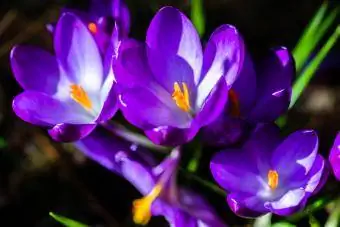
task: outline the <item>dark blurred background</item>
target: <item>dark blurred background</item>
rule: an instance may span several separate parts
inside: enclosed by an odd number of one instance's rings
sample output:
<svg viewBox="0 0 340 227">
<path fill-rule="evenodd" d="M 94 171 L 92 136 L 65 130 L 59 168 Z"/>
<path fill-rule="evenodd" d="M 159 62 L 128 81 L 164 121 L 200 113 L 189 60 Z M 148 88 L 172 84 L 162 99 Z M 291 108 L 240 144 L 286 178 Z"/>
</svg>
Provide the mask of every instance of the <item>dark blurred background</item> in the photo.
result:
<svg viewBox="0 0 340 227">
<path fill-rule="evenodd" d="M 13 78 L 9 63 L 9 52 L 14 44 L 28 43 L 52 50 L 52 38 L 45 28 L 45 23 L 56 21 L 60 10 L 64 5 L 81 8 L 87 8 L 87 1 L 77 0 L 54 1 L 50 0 L 1 0 L 0 5 L 0 226 L 29 226 L 44 227 L 61 226 L 48 216 L 48 212 L 52 211 L 93 226 L 134 226 L 131 220 L 131 201 L 141 195 L 125 181 L 72 149 L 69 145 L 58 144 L 51 141 L 44 130 L 25 123 L 14 115 L 11 108 L 12 98 L 22 90 Z M 322 0 L 211 0 L 204 0 L 204 7 L 206 22 L 206 32 L 203 39 L 207 40 L 212 31 L 223 23 L 233 24 L 239 29 L 245 40 L 248 48 L 255 59 L 272 47 L 283 46 L 293 49 L 304 29 L 322 3 Z M 340 128 L 340 43 L 338 43 L 321 66 L 312 82 L 295 107 L 288 115 L 288 130 L 300 128 L 313 128 L 319 131 L 321 152 L 326 158 L 335 135 Z M 190 0 L 126 0 L 131 12 L 132 20 L 131 37 L 144 39 L 148 24 L 155 13 L 161 6 L 168 5 L 176 6 L 190 15 Z M 190 186 L 202 191 L 217 207 L 221 216 L 225 218 L 228 224 L 235 226 L 246 226 L 249 222 L 232 214 L 220 195 L 215 195 L 193 182 Z M 160 217 L 152 220 L 149 226 L 168 226 Z M 338 187 L 332 177 L 321 195 L 330 188 Z M 315 215 L 322 221 L 327 215 L 327 211 L 321 211 Z M 304 227 L 308 221 L 302 220 L 297 224 Z M 333 1 L 331 7 L 340 3 Z M 329 35 L 334 31 L 332 27 Z M 202 167 L 203 171 L 208 167 Z"/>
</svg>

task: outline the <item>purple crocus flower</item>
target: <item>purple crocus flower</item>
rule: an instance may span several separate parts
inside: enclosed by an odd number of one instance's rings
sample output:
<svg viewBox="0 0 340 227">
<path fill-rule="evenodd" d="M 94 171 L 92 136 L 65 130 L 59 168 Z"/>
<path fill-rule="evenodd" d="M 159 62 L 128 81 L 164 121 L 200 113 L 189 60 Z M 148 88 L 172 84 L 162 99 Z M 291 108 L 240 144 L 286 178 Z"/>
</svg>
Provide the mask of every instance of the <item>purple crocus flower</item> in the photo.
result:
<svg viewBox="0 0 340 227">
<path fill-rule="evenodd" d="M 173 7 L 163 7 L 154 17 L 148 29 L 145 44 L 130 40 L 121 43 L 121 51 L 115 67 L 117 85 L 120 87 L 119 97 L 121 110 L 128 121 L 145 131 L 146 135 L 156 144 L 170 145 L 174 146 L 191 140 L 195 135 L 200 127 L 210 123 L 221 113 L 227 100 L 228 86 L 232 85 L 238 73 L 240 64 L 243 60 L 243 42 L 236 29 L 229 25 L 223 25 L 214 31 L 207 44 L 203 54 L 199 37 L 193 25 L 183 13 Z"/>
<path fill-rule="evenodd" d="M 248 141 L 239 149 L 227 149 L 215 155 L 210 164 L 210 168 L 213 176 L 220 186 L 221 186 L 228 192 L 227 201 L 231 209 L 238 215 L 248 217 L 255 217 L 270 212 L 279 215 L 289 215 L 304 207 L 308 198 L 319 190 L 323 185 L 328 174 L 325 162 L 321 155 L 317 154 L 318 146 L 318 138 L 315 132 L 311 130 L 303 130 L 293 133 L 283 140 L 279 137 L 279 129 L 271 125 L 264 124 L 257 127 Z"/>
<path fill-rule="evenodd" d="M 82 140 L 76 142 L 76 146 L 88 156 L 107 168 L 122 176 L 138 189 L 146 197 L 136 200 L 133 204 L 133 218 L 136 223 L 141 224 L 146 224 L 150 220 L 151 216 L 164 216 L 171 226 L 178 227 L 214 226 L 219 227 L 225 226 L 205 199 L 199 195 L 189 190 L 177 186 L 176 181 L 176 170 L 180 156 L 176 148 L 160 165 L 155 165 L 155 161 L 152 157 L 149 152 L 116 137 L 107 135 L 98 129 Z"/>
<path fill-rule="evenodd" d="M 216 146 L 223 146 L 235 143 L 241 139 L 248 131 L 258 123 L 267 123 L 275 121 L 281 115 L 287 111 L 290 102 L 292 82 L 295 74 L 295 64 L 292 56 L 286 48 L 281 47 L 272 50 L 260 63 L 253 64 L 250 57 L 247 53 L 242 67 L 242 71 L 229 91 L 229 101 L 223 113 L 212 123 L 202 129 L 202 135 L 205 141 L 210 144 Z"/>
<path fill-rule="evenodd" d="M 116 113 L 116 98 L 112 88 L 113 84 L 113 74 L 108 63 L 107 70 L 103 66 L 103 62 L 96 44 L 95 40 L 86 27 L 76 16 L 70 13 L 66 13 L 62 15 L 57 24 L 54 39 L 54 46 L 56 57 L 48 52 L 38 48 L 29 46 L 17 46 L 13 48 L 10 57 L 12 69 L 16 79 L 25 91 L 14 98 L 13 103 L 13 111 L 23 120 L 30 123 L 50 128 L 49 133 L 55 140 L 62 141 L 73 141 L 88 135 L 95 127 L 99 123 L 109 119 Z"/>
<path fill-rule="evenodd" d="M 76 9 L 66 8 L 62 9 L 64 13 L 69 12 L 74 14 L 78 16 L 83 22 L 87 27 L 94 37 L 100 50 L 102 54 L 105 54 L 108 47 L 109 47 L 112 34 L 114 32 L 115 26 L 119 29 L 119 38 L 122 39 L 127 38 L 130 28 L 130 16 L 129 11 L 125 3 L 121 0 L 91 0 L 88 11 L 81 11 Z M 52 34 L 55 30 L 54 24 L 48 24 L 47 28 Z"/>
<path fill-rule="evenodd" d="M 331 149 L 329 157 L 329 162 L 333 171 L 334 174 L 337 180 L 340 180 L 340 133 L 339 131 L 336 137 L 332 148 Z"/>
</svg>

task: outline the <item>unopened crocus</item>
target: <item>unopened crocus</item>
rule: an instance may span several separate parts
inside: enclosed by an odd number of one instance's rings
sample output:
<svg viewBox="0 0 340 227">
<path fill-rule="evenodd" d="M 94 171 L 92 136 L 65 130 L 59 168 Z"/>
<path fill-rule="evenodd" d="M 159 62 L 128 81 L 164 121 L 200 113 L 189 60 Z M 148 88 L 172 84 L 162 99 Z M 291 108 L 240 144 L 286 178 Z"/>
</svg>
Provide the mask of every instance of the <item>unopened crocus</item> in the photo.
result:
<svg viewBox="0 0 340 227">
<path fill-rule="evenodd" d="M 211 160 L 210 167 L 213 176 L 220 186 L 228 192 L 227 201 L 231 209 L 238 215 L 246 217 L 256 217 L 266 213 L 272 213 L 285 216 L 290 215 L 304 207 L 309 197 L 318 191 L 324 183 L 328 173 L 324 159 L 317 153 L 318 147 L 318 138 L 316 132 L 309 130 L 303 130 L 292 133 L 287 138 L 283 139 L 279 136 L 279 131 L 274 125 L 259 125 L 246 143 L 239 149 L 227 149 L 215 155 Z"/>
<path fill-rule="evenodd" d="M 292 87 L 292 83 L 295 73 L 295 64 L 291 54 L 285 47 L 281 47 L 272 50 L 265 58 L 255 64 L 254 65 L 248 53 L 242 66 L 242 71 L 229 91 L 229 101 L 223 113 L 212 123 L 202 129 L 202 135 L 205 141 L 210 144 L 216 146 L 226 146 L 237 142 L 242 138 L 246 136 L 247 132 L 258 123 L 267 123 L 275 121 L 281 115 L 285 113 L 288 109 L 290 101 Z"/>
<path fill-rule="evenodd" d="M 339 131 L 336 137 L 333 145 L 330 152 L 329 159 L 330 164 L 335 177 L 336 177 L 337 180 L 340 180 L 340 133 Z"/>
<path fill-rule="evenodd" d="M 238 74 L 239 66 L 243 59 L 243 42 L 236 29 L 229 25 L 223 25 L 214 31 L 207 44 L 203 55 L 200 39 L 193 25 L 183 13 L 173 7 L 165 7 L 160 9 L 153 19 L 148 29 L 145 43 L 126 41 L 121 44 L 121 52 L 116 63 L 116 76 L 117 84 L 120 88 L 119 100 L 121 109 L 126 119 L 136 126 L 144 130 L 147 136 L 156 144 L 169 145 L 175 146 L 191 140 L 196 134 L 199 128 L 211 122 L 221 113 L 227 100 L 227 90 L 233 83 Z"/>
<path fill-rule="evenodd" d="M 91 0 L 88 10 L 82 11 L 78 9 L 69 8 L 65 8 L 62 10 L 64 13 L 69 12 L 74 14 L 78 16 L 86 26 L 91 33 L 94 37 L 101 53 L 104 55 L 109 47 L 111 40 L 112 33 L 114 32 L 115 27 L 118 28 L 119 34 L 119 39 L 127 38 L 130 28 L 130 16 L 129 11 L 126 5 L 123 0 Z M 55 25 L 50 23 L 47 27 L 49 31 L 53 33 L 55 30 Z"/>
<path fill-rule="evenodd" d="M 146 225 L 153 216 L 163 216 L 173 227 L 198 227 L 196 226 L 208 227 L 212 226 L 221 227 L 226 226 L 220 219 L 205 199 L 196 193 L 180 187 L 176 183 L 176 171 L 180 156 L 180 152 L 176 148 L 160 165 L 155 165 L 155 161 L 149 152 L 129 143 L 111 135 L 105 134 L 104 130 L 96 129 L 91 135 L 81 140 L 76 142 L 76 146 L 88 156 L 102 165 L 107 168 L 122 176 L 138 189 L 144 197 L 133 202 L 133 219 L 136 224 Z"/>
<path fill-rule="evenodd" d="M 13 48 L 10 57 L 12 69 L 16 79 L 25 91 L 14 98 L 13 103 L 13 111 L 23 120 L 30 123 L 50 128 L 49 133 L 55 140 L 62 141 L 73 141 L 81 138 L 87 135 L 95 128 L 98 123 L 108 120 L 115 114 L 117 108 L 116 103 L 116 98 L 112 88 L 113 84 L 113 75 L 109 65 L 107 69 L 103 66 L 103 62 L 95 40 L 81 20 L 71 13 L 66 13 L 62 15 L 57 24 L 54 39 L 55 56 L 39 48 L 28 46 L 17 46 Z"/>
</svg>

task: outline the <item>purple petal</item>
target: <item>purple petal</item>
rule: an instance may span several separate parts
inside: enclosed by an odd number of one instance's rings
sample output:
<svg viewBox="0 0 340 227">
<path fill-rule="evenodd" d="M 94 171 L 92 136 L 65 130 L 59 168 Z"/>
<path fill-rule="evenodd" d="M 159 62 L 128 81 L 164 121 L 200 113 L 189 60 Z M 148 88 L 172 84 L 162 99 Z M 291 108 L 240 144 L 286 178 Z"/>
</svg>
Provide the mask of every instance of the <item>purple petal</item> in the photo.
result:
<svg viewBox="0 0 340 227">
<path fill-rule="evenodd" d="M 115 74 L 115 78 L 119 86 L 123 86 L 132 87 L 138 85 L 147 85 L 152 79 L 152 73 L 149 67 L 145 44 L 139 43 L 133 40 L 126 40 L 121 43 L 119 50 L 118 58 L 116 63 L 114 67 Z"/>
<path fill-rule="evenodd" d="M 302 130 L 294 133 L 288 136 L 276 149 L 272 155 L 271 160 L 271 165 L 279 174 L 281 179 L 289 179 L 293 176 L 302 176 L 308 173 L 312 167 L 314 163 L 316 157 L 318 146 L 318 138 L 316 132 L 311 130 Z"/>
<path fill-rule="evenodd" d="M 215 120 L 222 112 L 223 111 L 228 98 L 228 88 L 226 83 L 224 80 L 220 80 L 218 84 L 213 88 L 203 104 L 202 105 L 197 111 L 197 113 L 195 119 L 198 125 L 200 126 L 204 126 L 209 124 Z"/>
<path fill-rule="evenodd" d="M 242 55 L 243 55 L 242 67 L 234 83 L 231 88 L 231 90 L 232 88 L 235 95 L 236 101 L 238 101 L 240 111 L 240 115 L 246 117 L 248 116 L 248 112 L 252 109 L 256 100 L 256 94 L 257 90 L 256 85 L 257 87 L 256 75 L 255 71 L 251 57 L 247 51 L 245 47 L 244 48 Z"/>
<path fill-rule="evenodd" d="M 103 85 L 103 87 L 101 93 L 101 99 L 102 97 L 101 103 L 104 103 L 101 112 L 98 117 L 96 121 L 99 122 L 106 121 L 113 117 L 117 111 L 118 110 L 118 106 L 117 97 L 115 86 L 113 80 L 114 80 L 113 75 L 109 75 Z"/>
<path fill-rule="evenodd" d="M 243 135 L 245 134 L 246 130 L 246 124 L 245 122 L 241 120 L 236 118 L 232 118 L 228 116 L 223 116 L 226 114 L 222 113 L 215 121 L 203 128 L 202 127 L 201 134 L 202 132 L 202 137 L 206 143 L 212 146 L 226 146 L 238 142 Z"/>
<path fill-rule="evenodd" d="M 156 144 L 170 146 L 176 146 L 181 145 L 190 141 L 191 141 L 196 134 L 198 130 L 197 126 L 193 124 L 190 128 L 182 129 L 174 127 L 166 126 L 162 126 L 148 130 L 145 131 L 145 133 L 152 142 Z"/>
<path fill-rule="evenodd" d="M 196 103 L 196 106 L 200 107 L 204 103 L 206 99 L 214 88 L 216 87 L 220 80 L 224 78 L 228 86 L 231 86 L 234 82 L 241 68 L 243 62 L 244 46 L 243 41 L 237 30 L 233 26 L 227 25 L 223 25 L 215 30 L 207 44 L 204 54 L 204 60 L 203 64 L 202 77 L 200 83 L 198 87 L 198 91 Z"/>
<path fill-rule="evenodd" d="M 66 124 L 62 123 L 55 126 L 51 129 L 48 131 L 51 137 L 55 140 L 59 142 L 71 142 L 79 140 L 87 136 L 93 131 L 96 126 L 96 124 Z"/>
<path fill-rule="evenodd" d="M 160 126 L 168 126 L 185 128 L 188 127 L 191 121 L 191 117 L 186 113 L 180 110 L 173 102 L 169 96 L 169 101 L 163 99 L 167 97 L 165 97 L 161 94 L 156 96 L 153 92 L 143 87 L 136 87 L 127 89 L 119 95 L 120 106 L 123 113 L 126 119 L 136 126 L 146 130 Z"/>
<path fill-rule="evenodd" d="M 292 56 L 286 48 L 281 47 L 273 51 L 271 55 L 258 67 L 257 78 L 257 101 L 255 106 L 250 115 L 251 120 L 258 122 L 268 122 L 276 120 L 280 115 L 287 111 L 290 101 L 292 82 L 295 72 L 295 66 L 294 61 Z"/>
<path fill-rule="evenodd" d="M 51 54 L 41 49 L 29 46 L 17 46 L 12 49 L 10 56 L 11 65 L 14 75 L 16 79 L 23 89 L 43 92 L 47 94 L 52 95 L 56 93 L 60 75 L 57 62 L 55 57 Z"/>
<path fill-rule="evenodd" d="M 220 152 L 214 155 L 210 163 L 210 169 L 212 174 L 214 178 L 222 187 L 228 191 L 235 192 L 235 191 L 240 192 L 256 194 L 257 190 L 258 192 L 262 186 L 260 181 L 258 177 L 258 172 L 256 164 L 257 160 L 250 156 L 248 152 L 238 149 L 227 149 L 226 151 Z"/>
<path fill-rule="evenodd" d="M 191 191 L 183 189 L 181 189 L 180 192 L 180 202 L 183 210 L 184 210 L 189 213 L 192 217 L 194 217 L 204 223 L 208 226 L 222 227 L 225 226 L 218 216 L 215 211 L 205 199 L 201 196 Z"/>
<path fill-rule="evenodd" d="M 259 197 L 242 193 L 230 193 L 227 197 L 227 202 L 232 211 L 239 216 L 249 218 L 254 218 L 262 215 L 269 212 L 269 210 L 264 207 L 264 203 Z"/>
<path fill-rule="evenodd" d="M 196 94 L 196 88 L 194 78 L 193 70 L 187 62 L 181 57 L 177 55 L 166 55 L 161 51 L 157 49 L 147 48 L 148 59 L 149 65 L 153 73 L 155 80 L 160 84 L 171 94 L 174 90 L 174 83 L 186 83 L 188 88 L 190 97 L 192 102 Z"/>
<path fill-rule="evenodd" d="M 340 133 L 339 131 L 336 137 L 333 145 L 330 152 L 329 159 L 330 164 L 332 168 L 334 174 L 337 180 L 340 180 Z"/>
<path fill-rule="evenodd" d="M 102 85 L 103 79 L 103 70 L 102 61 L 96 42 L 85 25 L 74 15 L 69 13 L 65 13 L 61 17 L 58 22 L 55 33 L 54 44 L 57 58 L 60 62 L 62 68 L 66 75 L 72 83 L 79 84 L 89 93 L 94 92 L 92 93 L 98 92 Z"/>
<path fill-rule="evenodd" d="M 151 22 L 147 32 L 146 42 L 151 49 L 157 50 L 163 54 L 163 56 L 172 56 L 177 55 L 185 60 L 192 68 L 194 76 L 194 80 L 197 85 L 199 78 L 202 65 L 202 49 L 199 37 L 197 32 L 193 25 L 183 13 L 172 7 L 165 7 L 160 9 Z"/>
<path fill-rule="evenodd" d="M 279 200 L 271 202 L 266 202 L 265 207 L 269 209 L 272 213 L 283 216 L 287 216 L 292 214 L 300 210 L 305 206 L 307 199 L 310 195 L 310 194 L 305 192 L 303 188 L 300 188 L 296 189 L 290 190 L 282 196 Z"/>
<path fill-rule="evenodd" d="M 91 122 L 91 116 L 81 107 L 76 103 L 73 105 L 69 105 L 43 93 L 31 91 L 27 91 L 20 94 L 14 98 L 12 106 L 14 111 L 19 117 L 25 121 L 33 124 L 46 126 L 60 124 L 58 123 L 86 124 Z"/>
</svg>

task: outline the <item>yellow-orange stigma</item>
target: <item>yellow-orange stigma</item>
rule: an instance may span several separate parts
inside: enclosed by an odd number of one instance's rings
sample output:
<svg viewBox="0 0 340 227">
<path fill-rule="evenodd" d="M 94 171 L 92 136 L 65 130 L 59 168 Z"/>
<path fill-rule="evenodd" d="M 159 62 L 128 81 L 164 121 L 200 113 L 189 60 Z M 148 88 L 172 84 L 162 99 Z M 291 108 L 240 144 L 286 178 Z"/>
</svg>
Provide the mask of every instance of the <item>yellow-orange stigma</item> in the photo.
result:
<svg viewBox="0 0 340 227">
<path fill-rule="evenodd" d="M 156 185 L 149 194 L 144 197 L 140 199 L 135 200 L 133 203 L 133 220 L 136 224 L 143 225 L 147 225 L 151 218 L 151 206 L 154 201 L 160 194 L 163 188 L 161 185 Z"/>
<path fill-rule="evenodd" d="M 96 24 L 92 22 L 88 24 L 88 28 L 90 32 L 94 34 L 97 33 L 98 29 Z"/>
<path fill-rule="evenodd" d="M 279 176 L 277 172 L 278 171 L 273 170 L 269 170 L 268 173 L 268 184 L 271 189 L 274 190 L 278 187 L 279 180 Z"/>
<path fill-rule="evenodd" d="M 186 112 L 189 112 L 190 110 L 190 102 L 189 91 L 186 83 L 184 82 L 182 82 L 182 90 L 178 82 L 175 82 L 174 85 L 174 90 L 172 94 L 172 98 L 175 102 L 178 107 L 182 110 Z"/>
<path fill-rule="evenodd" d="M 72 84 L 70 87 L 70 94 L 71 98 L 79 104 L 85 109 L 88 111 L 91 111 L 92 109 L 92 103 L 86 92 L 80 85 Z"/>
<path fill-rule="evenodd" d="M 229 99 L 231 103 L 231 115 L 235 117 L 239 117 L 240 115 L 240 106 L 238 97 L 236 93 L 233 89 L 230 89 L 229 92 Z"/>
</svg>

